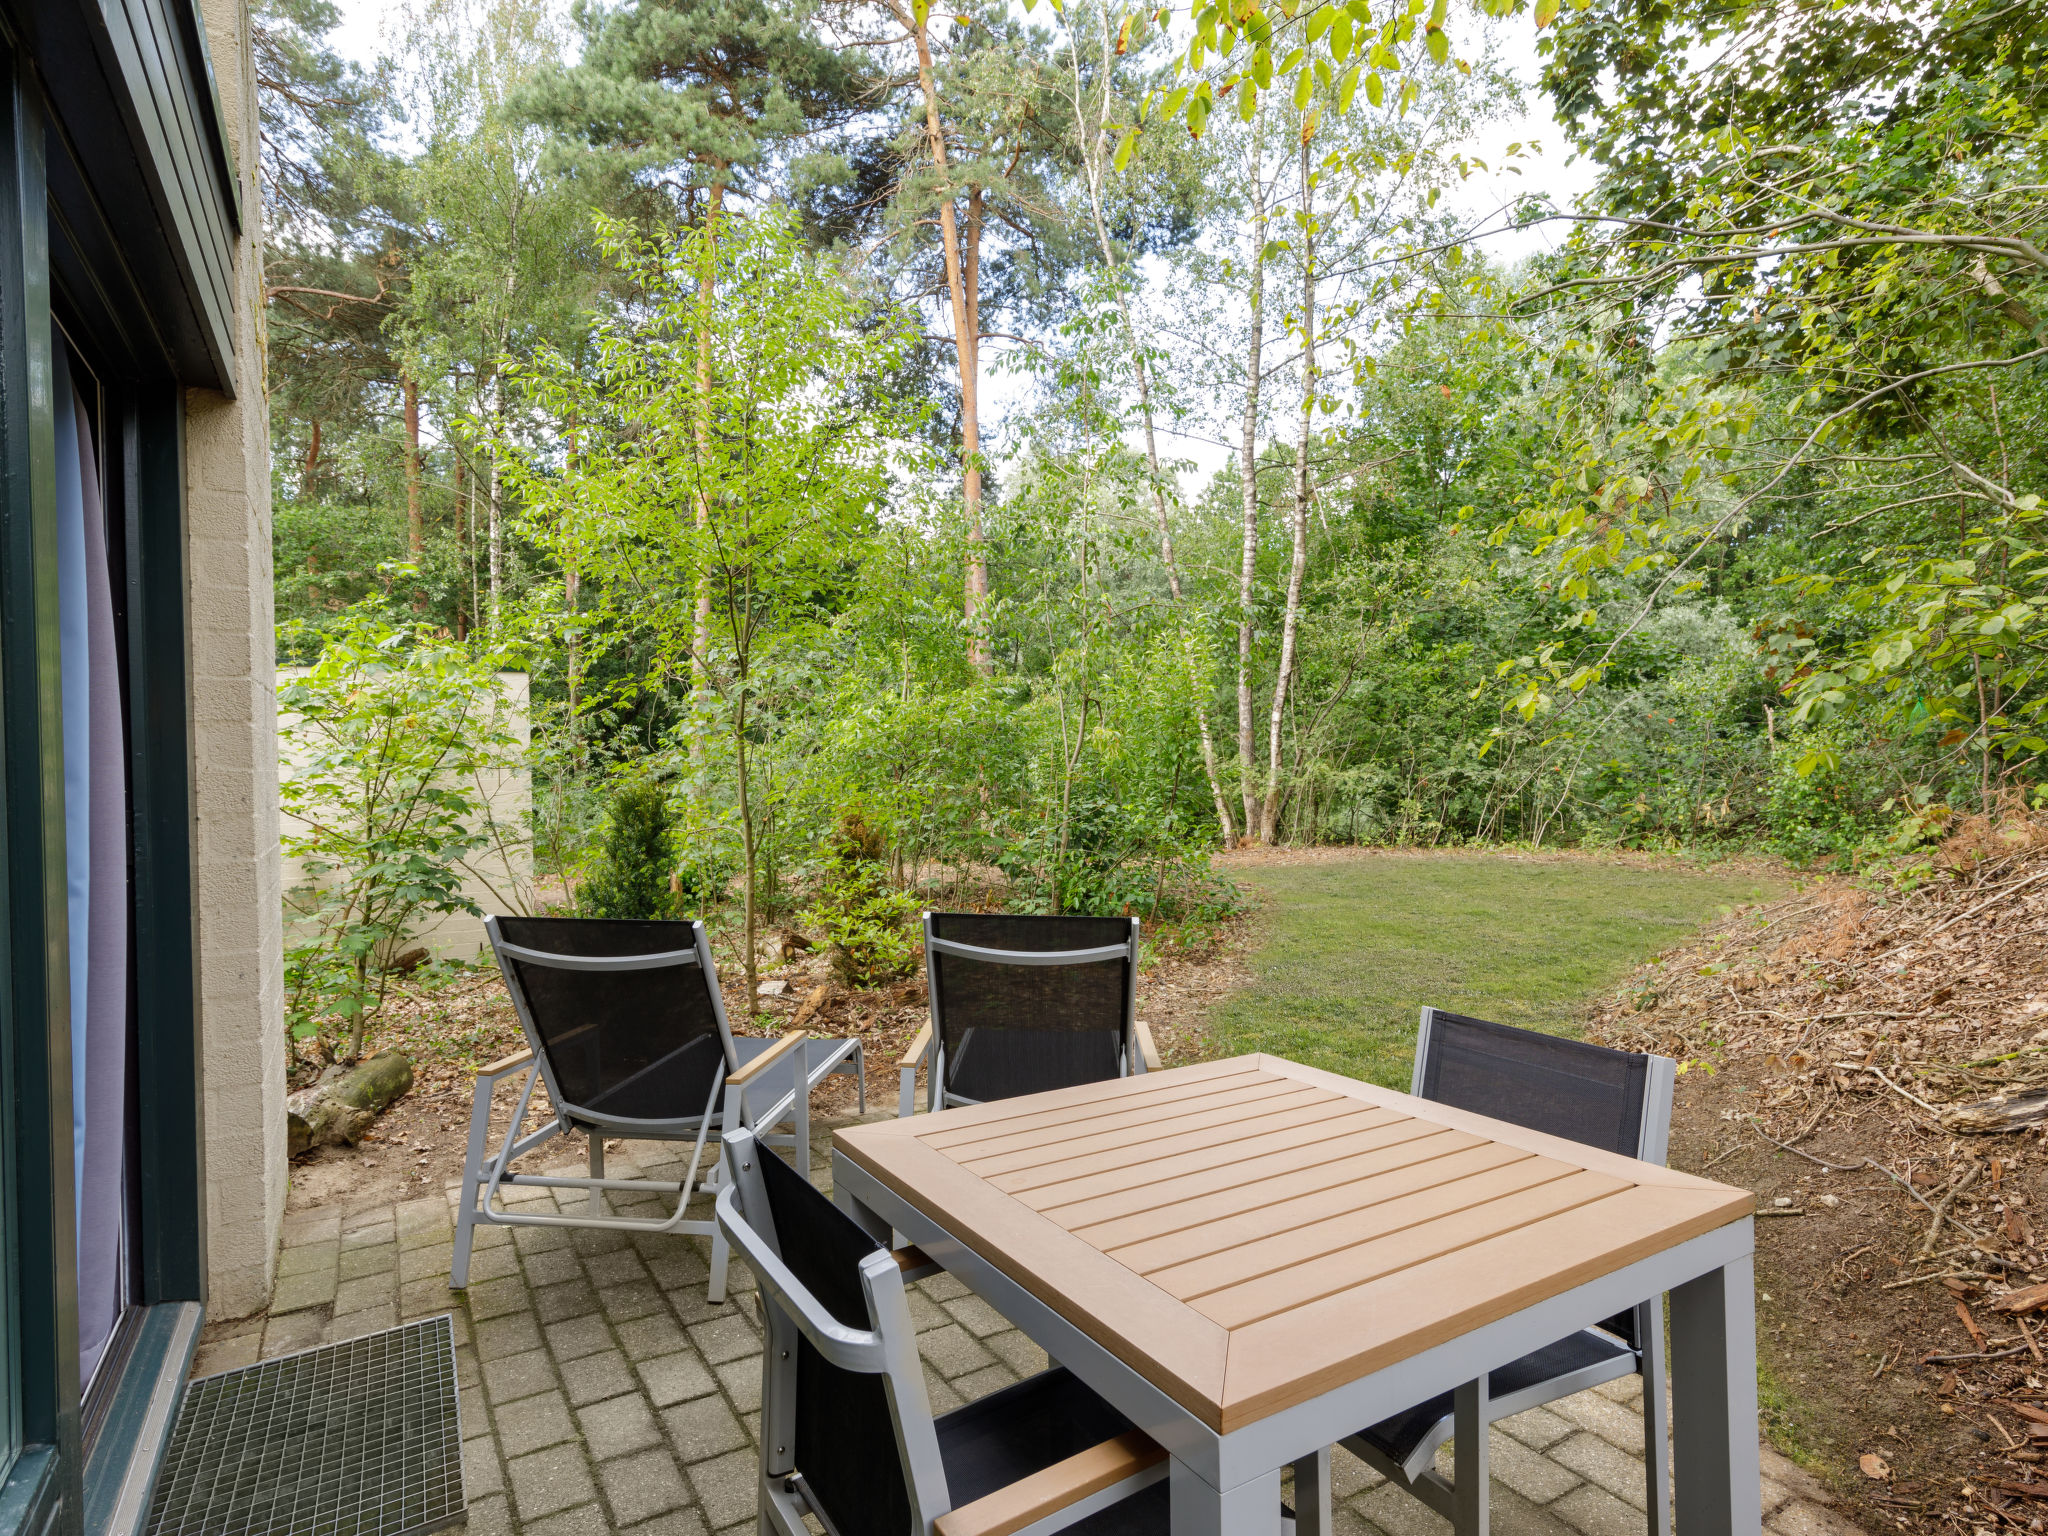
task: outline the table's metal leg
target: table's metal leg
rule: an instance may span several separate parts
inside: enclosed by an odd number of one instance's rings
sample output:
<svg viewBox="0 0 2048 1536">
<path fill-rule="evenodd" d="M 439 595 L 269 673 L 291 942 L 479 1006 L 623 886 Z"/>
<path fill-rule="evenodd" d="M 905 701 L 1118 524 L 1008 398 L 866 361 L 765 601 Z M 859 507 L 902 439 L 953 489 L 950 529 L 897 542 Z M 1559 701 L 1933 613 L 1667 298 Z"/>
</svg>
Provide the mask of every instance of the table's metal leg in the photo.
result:
<svg viewBox="0 0 2048 1536">
<path fill-rule="evenodd" d="M 1455 1536 L 1488 1536 L 1490 1491 L 1490 1451 L 1488 1421 L 1489 1378 L 1484 1375 L 1458 1386 L 1454 1392 L 1454 1438 L 1455 1450 L 1453 1503 Z"/>
<path fill-rule="evenodd" d="M 816 1186 L 816 1176 L 813 1166 L 810 1133 L 810 1082 L 807 1071 L 800 1069 L 795 1075 L 795 1089 L 793 1109 L 793 1135 L 796 1164 L 806 1181 Z"/>
<path fill-rule="evenodd" d="M 1295 1515 L 1295 1536 L 1334 1536 L 1331 1482 L 1331 1450 L 1326 1448 L 1293 1462 L 1293 1507 Z"/>
<path fill-rule="evenodd" d="M 594 1180 L 605 1178 L 605 1152 L 603 1135 L 594 1127 L 589 1133 L 589 1149 L 588 1156 L 589 1176 Z M 589 1212 L 594 1216 L 602 1216 L 604 1212 L 603 1190 L 594 1186 L 589 1193 Z"/>
<path fill-rule="evenodd" d="M 1280 1473 L 1277 1468 L 1228 1490 L 1218 1490 L 1176 1457 L 1170 1470 L 1170 1523 L 1172 1536 L 1278 1536 L 1282 1506 Z"/>
<path fill-rule="evenodd" d="M 1761 1528 L 1760 1488 L 1754 1348 L 1755 1330 L 1752 1260 L 1747 1256 L 1671 1290 L 1669 1298 L 1675 1530 L 1678 1536 L 1757 1536 Z"/>
</svg>

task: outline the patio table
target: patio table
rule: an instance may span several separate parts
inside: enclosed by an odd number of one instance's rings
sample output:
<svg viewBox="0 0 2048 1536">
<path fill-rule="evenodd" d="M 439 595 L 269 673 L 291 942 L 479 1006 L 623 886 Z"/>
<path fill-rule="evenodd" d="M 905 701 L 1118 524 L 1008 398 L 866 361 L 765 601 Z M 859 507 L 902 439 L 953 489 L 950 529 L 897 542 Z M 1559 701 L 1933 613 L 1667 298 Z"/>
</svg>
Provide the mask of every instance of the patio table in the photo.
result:
<svg viewBox="0 0 2048 1536">
<path fill-rule="evenodd" d="M 1169 1451 L 1174 1536 L 1271 1536 L 1278 1531 L 1283 1468 L 1295 1466 L 1302 1536 L 1328 1536 L 1327 1447 L 1342 1437 L 1445 1390 L 1456 1390 L 1461 1444 L 1478 1444 L 1479 1478 L 1458 1475 L 1461 1518 L 1484 1511 L 1484 1436 L 1465 1433 L 1481 1420 L 1483 1373 L 1659 1293 L 1668 1292 L 1678 1536 L 1760 1531 L 1749 1193 L 1273 1057 L 1247 1056 L 835 1131 L 835 1200 L 876 1237 L 900 1233 L 990 1302 Z"/>
</svg>

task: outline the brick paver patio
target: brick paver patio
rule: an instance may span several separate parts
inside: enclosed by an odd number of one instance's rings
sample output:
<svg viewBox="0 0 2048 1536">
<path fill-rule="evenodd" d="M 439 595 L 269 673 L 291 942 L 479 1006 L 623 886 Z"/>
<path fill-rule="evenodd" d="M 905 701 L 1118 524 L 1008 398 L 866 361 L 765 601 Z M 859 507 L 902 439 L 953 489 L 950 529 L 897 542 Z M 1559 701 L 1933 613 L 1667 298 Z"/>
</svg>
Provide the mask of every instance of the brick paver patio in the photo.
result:
<svg viewBox="0 0 2048 1536">
<path fill-rule="evenodd" d="M 203 1375 L 451 1310 L 458 1350 L 471 1533 L 574 1536 L 615 1531 L 644 1536 L 717 1536 L 754 1531 L 760 1391 L 758 1301 L 745 1265 L 734 1262 L 728 1303 L 707 1303 L 708 1240 L 538 1228 L 479 1227 L 467 1295 L 448 1291 L 455 1188 L 442 1199 L 290 1212 L 270 1312 L 208 1330 L 194 1369 Z M 1633 1377 L 1506 1421 L 1493 1432 L 1493 1528 L 1501 1536 L 1629 1536 L 1644 1531 L 1640 1380 Z M 941 1413 L 1044 1367 L 1045 1354 L 957 1281 L 943 1274 L 911 1290 L 933 1411 Z M 1438 1536 L 1449 1525 L 1340 1450 L 1335 1457 L 1341 1536 Z M 1857 1536 L 1817 1483 L 1765 1447 L 1764 1507 L 1773 1536 Z M 671 1146 L 631 1143 L 607 1159 L 616 1176 L 680 1177 Z M 553 1203 L 547 1190 L 513 1190 L 514 1201 Z M 826 1121 L 814 1139 L 821 1162 L 830 1155 Z M 563 1191 L 564 1209 L 585 1196 Z"/>
</svg>

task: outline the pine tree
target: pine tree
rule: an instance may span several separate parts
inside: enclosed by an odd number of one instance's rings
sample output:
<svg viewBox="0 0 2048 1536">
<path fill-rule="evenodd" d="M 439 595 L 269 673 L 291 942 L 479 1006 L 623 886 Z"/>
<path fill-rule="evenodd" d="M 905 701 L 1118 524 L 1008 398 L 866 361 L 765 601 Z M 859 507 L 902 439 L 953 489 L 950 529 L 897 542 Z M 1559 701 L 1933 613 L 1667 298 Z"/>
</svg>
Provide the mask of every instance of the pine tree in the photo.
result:
<svg viewBox="0 0 2048 1536">
<path fill-rule="evenodd" d="M 580 916 L 621 919 L 665 919 L 675 917 L 676 899 L 669 886 L 672 857 L 672 820 L 663 788 L 649 776 L 629 776 L 613 794 L 596 858 L 579 891 L 576 903 Z"/>
</svg>

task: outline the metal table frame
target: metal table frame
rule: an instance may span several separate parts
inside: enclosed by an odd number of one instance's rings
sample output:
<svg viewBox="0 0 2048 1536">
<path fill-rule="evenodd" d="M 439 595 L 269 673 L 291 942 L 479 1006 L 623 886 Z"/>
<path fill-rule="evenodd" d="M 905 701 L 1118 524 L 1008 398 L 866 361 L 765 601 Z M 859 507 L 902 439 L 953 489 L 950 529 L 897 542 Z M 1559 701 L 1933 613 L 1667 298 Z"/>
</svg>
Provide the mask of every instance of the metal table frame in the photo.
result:
<svg viewBox="0 0 2048 1536">
<path fill-rule="evenodd" d="M 1460 1448 L 1476 1444 L 1478 1455 L 1461 1459 L 1458 1480 L 1459 1529 L 1482 1528 L 1487 1497 L 1485 1474 L 1485 1435 L 1467 1435 L 1467 1425 L 1483 1422 L 1484 1374 L 1552 1340 L 1668 1291 L 1676 1536 L 1759 1536 L 1761 1514 L 1754 1342 L 1753 1219 L 1747 1217 L 1654 1254 L 1298 1405 L 1221 1435 L 900 1195 L 835 1150 L 834 1199 L 856 1222 L 884 1243 L 898 1232 L 971 1288 L 1169 1451 L 1173 1536 L 1278 1536 L 1282 1470 L 1296 1468 L 1297 1536 L 1330 1536 L 1328 1447 L 1361 1427 L 1448 1389 L 1457 1392 Z"/>
</svg>

